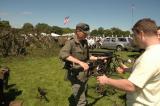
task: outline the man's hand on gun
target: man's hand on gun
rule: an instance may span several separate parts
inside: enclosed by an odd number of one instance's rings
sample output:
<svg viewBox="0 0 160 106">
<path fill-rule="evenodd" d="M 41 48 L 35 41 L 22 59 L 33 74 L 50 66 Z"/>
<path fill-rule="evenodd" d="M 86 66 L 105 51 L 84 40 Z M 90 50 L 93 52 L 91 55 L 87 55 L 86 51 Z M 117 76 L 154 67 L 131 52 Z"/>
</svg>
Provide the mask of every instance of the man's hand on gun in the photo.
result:
<svg viewBox="0 0 160 106">
<path fill-rule="evenodd" d="M 109 57 L 100 56 L 102 57 L 97 57 L 97 60 L 105 60 Z"/>
<path fill-rule="evenodd" d="M 97 79 L 98 83 L 102 85 L 104 85 L 108 83 L 108 77 L 105 75 L 101 76 L 98 76 Z"/>
<path fill-rule="evenodd" d="M 83 71 L 87 71 L 89 69 L 89 65 L 88 64 L 84 62 L 80 62 L 79 65 L 85 70 Z"/>
<path fill-rule="evenodd" d="M 97 79 L 98 83 L 102 85 L 104 85 L 109 83 L 108 80 L 109 82 L 109 78 L 105 75 L 101 75 L 103 76 L 98 76 Z M 116 68 L 116 71 L 120 74 L 124 73 L 128 68 L 125 64 L 121 63 L 120 62 L 120 66 Z"/>
<path fill-rule="evenodd" d="M 102 85 L 105 85 L 107 81 L 108 77 L 105 75 L 101 76 L 98 76 L 97 79 L 98 83 Z M 107 61 L 107 58 L 109 57 L 105 57 L 101 56 L 103 57 L 97 57 L 97 60 L 103 60 Z"/>
<path fill-rule="evenodd" d="M 89 67 L 88 63 L 82 62 L 82 61 L 78 64 L 85 70 L 83 71 L 87 71 L 89 68 Z M 92 56 L 91 59 L 92 61 L 92 59 L 97 61 L 98 60 L 106 60 L 108 58 L 106 57 L 96 57 Z M 96 59 L 95 60 L 95 58 L 96 58 Z"/>
<path fill-rule="evenodd" d="M 116 68 L 116 71 L 120 74 L 124 73 L 128 68 L 127 66 L 122 63 L 121 63 L 119 67 Z"/>
<path fill-rule="evenodd" d="M 104 60 L 108 58 L 107 56 L 102 56 L 94 57 L 96 56 L 92 56 L 91 55 L 90 60 L 95 61 L 100 60 Z"/>
</svg>

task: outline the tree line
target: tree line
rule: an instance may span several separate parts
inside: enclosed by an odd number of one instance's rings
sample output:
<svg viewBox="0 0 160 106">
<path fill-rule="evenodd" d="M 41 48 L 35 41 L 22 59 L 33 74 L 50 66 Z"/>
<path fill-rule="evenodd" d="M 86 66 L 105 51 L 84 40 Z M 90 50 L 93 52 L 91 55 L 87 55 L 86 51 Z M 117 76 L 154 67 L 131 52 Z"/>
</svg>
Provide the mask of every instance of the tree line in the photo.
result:
<svg viewBox="0 0 160 106">
<path fill-rule="evenodd" d="M 38 23 L 38 24 L 34 26 L 30 23 L 23 23 L 25 24 L 21 27 L 23 28 L 14 28 L 10 25 L 9 21 L 4 20 L 0 20 L 0 55 L 6 56 L 11 55 L 25 55 L 30 52 L 33 53 L 33 49 L 42 48 L 40 49 L 45 49 L 45 51 L 50 50 L 56 49 L 57 47 L 55 48 L 55 44 L 59 45 L 54 38 L 55 37 L 49 36 L 45 36 L 40 33 L 45 33 L 49 35 L 52 33 L 55 33 L 60 35 L 68 33 L 72 33 L 76 30 L 74 29 L 68 28 L 64 28 L 57 26 L 51 26 L 45 23 Z M 105 29 L 101 27 L 100 28 L 92 30 L 90 34 L 92 36 L 110 36 L 114 35 L 119 36 L 126 36 L 130 35 L 130 32 L 128 31 L 122 31 L 121 29 L 117 28 Z"/>
<path fill-rule="evenodd" d="M 57 26 L 51 26 L 45 23 L 39 23 L 34 26 L 30 23 L 24 23 L 22 27 L 23 28 L 14 28 L 14 29 L 23 31 L 25 33 L 43 33 L 41 32 L 49 34 L 51 33 L 55 33 L 60 35 L 68 33 L 73 33 L 75 29 L 68 28 L 64 28 Z M 131 34 L 130 31 L 126 30 L 128 31 L 124 31 L 119 28 L 114 27 L 109 29 L 106 29 L 102 27 L 97 28 L 99 29 L 93 29 L 90 34 L 92 36 L 113 36 L 111 35 L 116 36 L 114 35 L 119 36 L 129 36 Z M 12 27 L 11 26 L 9 22 L 10 21 L 6 21 L 2 20 L 1 22 L 0 20 L 0 29 L 5 29 L 3 28 L 7 29 Z"/>
</svg>

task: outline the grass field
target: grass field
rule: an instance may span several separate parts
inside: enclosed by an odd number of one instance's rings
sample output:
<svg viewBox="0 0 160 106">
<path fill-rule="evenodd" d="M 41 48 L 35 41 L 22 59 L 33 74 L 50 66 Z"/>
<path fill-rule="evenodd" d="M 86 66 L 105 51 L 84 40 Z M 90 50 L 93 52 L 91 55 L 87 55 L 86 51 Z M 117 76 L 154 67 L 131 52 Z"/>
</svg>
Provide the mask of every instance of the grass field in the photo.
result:
<svg viewBox="0 0 160 106">
<path fill-rule="evenodd" d="M 15 100 L 23 100 L 24 102 L 24 106 L 68 106 L 68 98 L 71 94 L 71 89 L 70 84 L 68 81 L 64 81 L 64 75 L 65 71 L 63 68 L 63 62 L 59 60 L 58 56 L 57 55 L 39 56 L 24 56 L 14 57 L 0 58 L 0 65 L 6 65 L 10 68 L 11 72 L 9 82 L 9 86 L 7 90 L 5 90 L 5 93 L 8 101 Z M 121 91 L 115 90 L 114 94 L 110 89 L 112 88 L 106 86 L 106 88 L 108 88 L 105 96 L 100 97 L 95 91 L 96 82 L 95 78 L 91 78 L 88 83 L 89 84 L 88 95 L 87 97 L 90 105 L 93 106 L 124 106 L 125 100 L 124 95 L 125 93 Z M 47 97 L 49 101 L 49 102 L 44 101 L 46 100 L 41 100 L 37 97 L 39 97 L 37 87 L 45 88 L 47 92 Z M 133 58 L 138 53 L 126 52 L 119 52 L 118 54 L 122 57 L 127 59 L 128 58 Z M 126 76 L 128 75 L 123 75 Z"/>
</svg>

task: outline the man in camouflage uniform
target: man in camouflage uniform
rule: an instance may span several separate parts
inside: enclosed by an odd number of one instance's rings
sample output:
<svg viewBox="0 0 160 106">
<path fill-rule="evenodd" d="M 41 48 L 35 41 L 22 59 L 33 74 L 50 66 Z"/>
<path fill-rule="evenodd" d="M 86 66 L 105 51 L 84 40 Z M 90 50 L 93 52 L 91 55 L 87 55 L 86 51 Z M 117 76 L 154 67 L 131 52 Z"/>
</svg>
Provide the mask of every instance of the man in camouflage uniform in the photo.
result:
<svg viewBox="0 0 160 106">
<path fill-rule="evenodd" d="M 97 57 L 93 56 L 89 56 L 89 50 L 87 41 L 85 38 L 87 37 L 89 30 L 89 25 L 84 23 L 80 23 L 76 25 L 75 35 L 71 39 L 67 41 L 63 47 L 60 52 L 60 58 L 65 61 L 65 67 L 68 71 L 68 77 L 67 77 L 69 81 L 70 81 L 72 85 L 73 95 L 75 102 L 75 104 L 71 104 L 69 105 L 78 106 L 83 106 L 87 105 L 86 93 L 87 89 L 87 83 L 88 77 L 87 79 L 87 74 L 86 74 L 89 68 L 88 64 L 86 63 L 88 59 L 93 60 L 97 60 Z M 103 58 L 104 57 L 100 58 L 103 59 Z M 78 67 L 79 66 L 81 67 Z"/>
</svg>

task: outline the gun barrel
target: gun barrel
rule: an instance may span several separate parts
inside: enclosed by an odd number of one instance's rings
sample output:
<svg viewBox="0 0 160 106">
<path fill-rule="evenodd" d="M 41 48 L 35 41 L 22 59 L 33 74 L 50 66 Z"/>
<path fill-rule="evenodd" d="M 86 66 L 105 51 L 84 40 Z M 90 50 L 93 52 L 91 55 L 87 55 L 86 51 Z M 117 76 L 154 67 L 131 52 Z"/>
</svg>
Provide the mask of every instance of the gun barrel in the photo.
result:
<svg viewBox="0 0 160 106">
<path fill-rule="evenodd" d="M 89 53 L 95 56 L 105 56 L 109 57 L 113 55 L 113 52 L 109 51 L 90 51 Z"/>
</svg>

